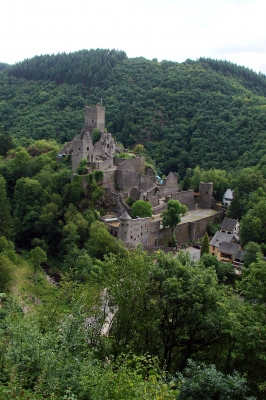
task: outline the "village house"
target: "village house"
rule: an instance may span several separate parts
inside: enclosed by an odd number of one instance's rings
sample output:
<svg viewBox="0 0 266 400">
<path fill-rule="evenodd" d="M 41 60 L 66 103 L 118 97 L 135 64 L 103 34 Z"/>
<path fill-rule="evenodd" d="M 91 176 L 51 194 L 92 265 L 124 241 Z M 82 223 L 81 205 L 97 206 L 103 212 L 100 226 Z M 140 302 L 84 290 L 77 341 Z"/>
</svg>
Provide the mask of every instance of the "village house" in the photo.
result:
<svg viewBox="0 0 266 400">
<path fill-rule="evenodd" d="M 223 204 L 226 206 L 230 206 L 231 204 L 231 202 L 233 198 L 233 190 L 229 189 L 227 189 L 223 196 Z"/>
<path fill-rule="evenodd" d="M 222 222 L 220 230 L 221 232 L 232 233 L 238 234 L 239 233 L 239 229 L 240 225 L 238 221 L 238 220 L 225 217 Z"/>
<path fill-rule="evenodd" d="M 214 256 L 221 262 L 229 262 L 233 264 L 238 274 L 239 268 L 241 266 L 243 257 L 243 251 L 240 245 L 239 230 L 239 224 L 237 220 L 232 219 L 225 217 L 221 225 L 220 231 L 216 232 L 210 242 L 210 253 Z"/>
</svg>

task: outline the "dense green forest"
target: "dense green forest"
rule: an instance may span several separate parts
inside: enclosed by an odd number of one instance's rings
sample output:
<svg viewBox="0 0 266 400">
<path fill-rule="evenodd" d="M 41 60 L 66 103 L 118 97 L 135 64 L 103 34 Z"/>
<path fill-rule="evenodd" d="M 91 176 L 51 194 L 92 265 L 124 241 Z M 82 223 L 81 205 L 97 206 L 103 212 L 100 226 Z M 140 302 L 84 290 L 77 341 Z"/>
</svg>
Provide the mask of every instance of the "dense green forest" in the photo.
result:
<svg viewBox="0 0 266 400">
<path fill-rule="evenodd" d="M 193 168 L 199 165 L 204 168 L 222 168 L 226 170 L 256 165 L 259 158 L 263 157 L 266 148 L 264 139 L 266 118 L 265 110 L 266 78 L 248 69 L 228 62 L 203 59 L 181 63 L 154 60 L 150 61 L 143 58 L 128 59 L 124 52 L 103 50 L 98 49 L 67 54 L 38 56 L 6 68 L 0 78 L 0 109 L 1 129 L 11 134 L 21 144 L 30 144 L 31 139 L 54 138 L 62 143 L 69 140 L 82 129 L 84 105 L 92 105 L 101 101 L 106 108 L 107 129 L 127 147 L 132 147 L 141 141 L 156 162 L 160 172 L 167 174 L 172 170 L 184 177 L 187 168 Z"/>
<path fill-rule="evenodd" d="M 71 400 L 146 399 L 220 399 L 264 399 L 266 389 L 266 320 L 266 293 L 265 289 L 266 265 L 266 169 L 265 165 L 266 77 L 227 62 L 203 59 L 181 63 L 142 59 L 128 59 L 124 52 L 97 49 L 69 54 L 35 57 L 12 66 L 0 63 L 0 392 L 0 399 L 67 399 Z M 140 248 L 131 251 L 110 234 L 104 225 L 98 221 L 98 215 L 106 213 L 110 206 L 101 183 L 101 174 L 93 173 L 85 177 L 88 185 L 85 190 L 78 175 L 72 177 L 70 161 L 67 157 L 59 164 L 54 161 L 61 144 L 79 133 L 83 125 L 84 107 L 102 100 L 106 110 L 107 128 L 126 146 L 131 148 L 140 143 L 161 173 L 179 172 L 183 189 L 198 188 L 200 181 L 213 181 L 215 201 L 219 201 L 228 187 L 234 188 L 234 199 L 227 215 L 241 221 L 241 243 L 245 250 L 244 266 L 240 277 L 230 264 L 221 264 L 209 254 L 204 254 L 197 263 L 182 251 L 175 257 L 159 252 L 148 254 Z M 61 282 L 57 286 L 47 281 L 44 269 Z M 113 321 L 106 335 L 107 317 Z"/>
</svg>

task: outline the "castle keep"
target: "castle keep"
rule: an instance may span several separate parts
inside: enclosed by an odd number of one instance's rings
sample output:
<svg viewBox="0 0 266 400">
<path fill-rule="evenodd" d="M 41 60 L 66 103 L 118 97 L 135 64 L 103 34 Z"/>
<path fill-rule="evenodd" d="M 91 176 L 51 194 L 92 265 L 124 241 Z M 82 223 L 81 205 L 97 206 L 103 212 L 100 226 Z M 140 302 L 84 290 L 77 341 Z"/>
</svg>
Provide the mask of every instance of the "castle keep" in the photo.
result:
<svg viewBox="0 0 266 400">
<path fill-rule="evenodd" d="M 195 199 L 193 189 L 183 192 L 179 186 L 177 177 L 172 172 L 164 179 L 159 178 L 151 167 L 146 167 L 144 157 L 138 156 L 127 159 L 120 158 L 114 156 L 125 150 L 118 146 L 111 134 L 105 131 L 105 108 L 98 104 L 91 108 L 85 107 L 85 122 L 81 133 L 63 147 L 57 157 L 58 161 L 67 155 L 71 155 L 72 170 L 74 174 L 82 159 L 87 161 L 88 173 L 94 170 L 101 170 L 103 174 L 103 185 L 106 189 L 106 193 L 114 205 L 114 214 L 112 218 L 101 218 L 109 226 L 111 234 L 122 239 L 128 247 L 135 247 L 140 243 L 146 248 L 156 247 L 165 241 L 165 229 L 161 227 L 160 215 L 166 207 L 169 199 L 178 200 L 187 206 L 189 211 L 198 208 L 211 209 L 213 183 L 200 183 L 198 198 Z M 125 201 L 129 197 L 134 200 L 142 200 L 150 202 L 153 208 L 153 217 L 132 219 L 130 215 L 130 208 Z M 194 240 L 204 233 L 201 228 L 197 236 L 194 228 L 190 226 L 188 235 L 190 240 Z"/>
</svg>

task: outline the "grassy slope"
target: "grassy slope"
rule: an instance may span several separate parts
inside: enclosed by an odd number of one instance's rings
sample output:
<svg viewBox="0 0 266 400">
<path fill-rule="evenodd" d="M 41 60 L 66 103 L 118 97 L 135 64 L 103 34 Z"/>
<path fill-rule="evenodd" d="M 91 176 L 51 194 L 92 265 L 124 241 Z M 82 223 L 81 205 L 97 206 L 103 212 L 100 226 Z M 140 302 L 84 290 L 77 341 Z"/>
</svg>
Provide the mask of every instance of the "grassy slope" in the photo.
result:
<svg viewBox="0 0 266 400">
<path fill-rule="evenodd" d="M 15 264 L 12 273 L 12 284 L 11 291 L 18 296 L 21 300 L 23 304 L 23 309 L 26 310 L 37 304 L 43 304 L 43 305 L 55 303 L 57 300 L 59 293 L 58 287 L 52 284 L 48 281 L 44 272 L 40 269 L 37 275 L 37 285 L 36 280 L 34 273 L 33 268 L 28 261 L 20 257 L 20 261 L 16 266 Z"/>
</svg>

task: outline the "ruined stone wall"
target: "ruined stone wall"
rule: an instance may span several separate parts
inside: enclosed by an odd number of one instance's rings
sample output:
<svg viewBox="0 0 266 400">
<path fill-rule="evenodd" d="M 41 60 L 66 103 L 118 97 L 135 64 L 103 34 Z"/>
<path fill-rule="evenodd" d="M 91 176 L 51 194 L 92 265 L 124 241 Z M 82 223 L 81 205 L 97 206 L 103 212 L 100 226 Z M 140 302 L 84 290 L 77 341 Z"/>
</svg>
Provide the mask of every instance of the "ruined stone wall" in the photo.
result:
<svg viewBox="0 0 266 400">
<path fill-rule="evenodd" d="M 115 178 L 116 170 L 114 169 L 107 169 L 109 170 L 105 170 L 103 174 L 103 186 L 106 188 L 110 188 L 113 192 L 115 189 Z"/>
<path fill-rule="evenodd" d="M 159 200 L 158 196 L 147 196 L 146 199 L 152 206 L 153 207 L 155 207 L 159 205 Z"/>
<path fill-rule="evenodd" d="M 64 147 L 61 149 L 59 153 L 62 154 L 63 154 L 67 155 L 72 153 L 73 146 L 73 142 L 74 140 L 73 138 L 70 142 L 66 143 Z"/>
<path fill-rule="evenodd" d="M 154 215 L 158 215 L 162 213 L 166 208 L 167 207 L 167 203 L 164 203 L 160 204 L 158 206 L 154 206 L 153 209 L 153 213 Z"/>
<path fill-rule="evenodd" d="M 178 184 L 178 180 L 176 176 L 175 176 L 173 172 L 171 172 L 163 181 L 163 185 L 158 185 L 159 191 L 160 189 L 160 195 L 159 193 L 160 198 L 162 198 L 171 195 L 174 193 L 181 191 L 180 187 Z"/>
<path fill-rule="evenodd" d="M 124 162 L 125 160 L 121 158 L 114 157 L 113 160 L 114 165 L 117 166 Z"/>
<path fill-rule="evenodd" d="M 140 187 L 141 191 L 146 192 L 147 192 L 153 189 L 154 188 L 154 184 L 153 179 L 149 176 L 144 175 L 140 175 Z"/>
<path fill-rule="evenodd" d="M 139 188 L 140 184 L 140 175 L 135 172 L 132 171 L 122 170 L 117 169 L 116 174 L 116 186 L 120 192 L 121 191 L 122 191 L 130 193 L 131 189 L 135 187 Z"/>
<path fill-rule="evenodd" d="M 73 152 L 71 157 L 72 171 L 75 171 L 79 165 L 81 160 L 85 158 L 86 158 L 86 154 L 84 154 L 84 150 L 83 141 L 79 139 L 75 139 L 73 142 Z"/>
<path fill-rule="evenodd" d="M 137 219 L 125 220 L 121 221 L 118 231 L 118 237 L 122 239 L 125 244 L 129 247 L 134 248 L 139 244 L 142 244 L 144 248 L 157 245 L 158 241 L 159 221 L 154 221 L 150 218 L 139 218 Z"/>
<path fill-rule="evenodd" d="M 214 223 L 220 220 L 220 214 L 215 215 L 211 216 L 191 222 L 186 222 L 178 224 L 175 230 L 176 239 L 178 244 L 185 243 L 198 240 L 198 239 L 203 237 L 206 232 L 209 223 Z M 160 229 L 159 234 L 159 245 L 166 245 L 168 241 L 171 237 L 171 228 L 163 228 L 165 229 Z"/>
<path fill-rule="evenodd" d="M 102 171 L 106 171 L 110 166 L 110 161 L 109 159 L 105 161 L 88 162 L 88 167 L 98 170 Z"/>
<path fill-rule="evenodd" d="M 117 167 L 118 170 L 126 170 L 136 172 L 140 174 L 145 174 L 145 158 L 143 157 L 134 157 L 136 158 L 126 159 L 121 163 L 118 164 Z"/>
<path fill-rule="evenodd" d="M 188 207 L 188 210 L 193 210 L 197 207 L 196 206 L 194 198 L 194 192 L 192 189 L 187 191 L 174 193 L 172 195 L 172 199 L 177 200 Z"/>
</svg>

